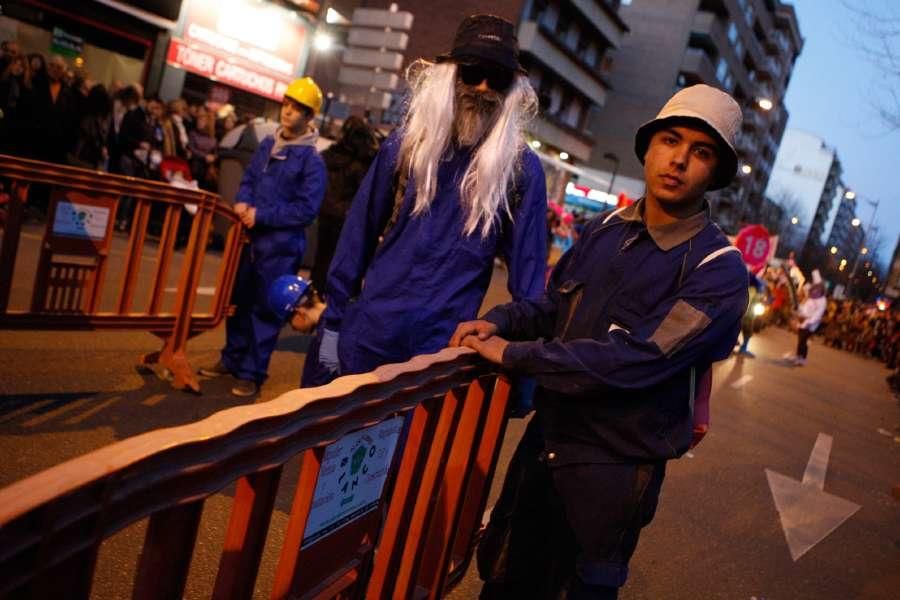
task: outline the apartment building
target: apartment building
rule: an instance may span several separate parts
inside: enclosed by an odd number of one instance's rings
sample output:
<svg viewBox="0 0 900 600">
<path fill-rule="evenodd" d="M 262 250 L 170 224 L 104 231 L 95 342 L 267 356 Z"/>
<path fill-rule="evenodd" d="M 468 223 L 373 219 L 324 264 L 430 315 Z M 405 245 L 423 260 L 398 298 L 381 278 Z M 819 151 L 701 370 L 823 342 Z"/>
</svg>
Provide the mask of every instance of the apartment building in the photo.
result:
<svg viewBox="0 0 900 600">
<path fill-rule="evenodd" d="M 643 178 L 642 168 L 633 151 L 633 133 L 644 122 L 652 118 L 665 101 L 677 90 L 696 83 L 705 83 L 727 91 L 737 99 L 744 111 L 744 124 L 737 141 L 741 169 L 733 184 L 710 197 L 715 217 L 726 230 L 734 232 L 744 223 L 759 221 L 765 209 L 765 191 L 788 118 L 783 102 L 794 64 L 804 45 L 794 9 L 790 4 L 776 0 L 626 0 L 621 3 L 619 14 L 630 30 L 618 48 L 609 52 L 610 69 L 608 77 L 612 91 L 608 93 L 604 109 L 593 116 L 588 126 L 595 140 L 589 166 L 602 172 L 617 166 L 619 186 L 632 191 Z"/>
</svg>

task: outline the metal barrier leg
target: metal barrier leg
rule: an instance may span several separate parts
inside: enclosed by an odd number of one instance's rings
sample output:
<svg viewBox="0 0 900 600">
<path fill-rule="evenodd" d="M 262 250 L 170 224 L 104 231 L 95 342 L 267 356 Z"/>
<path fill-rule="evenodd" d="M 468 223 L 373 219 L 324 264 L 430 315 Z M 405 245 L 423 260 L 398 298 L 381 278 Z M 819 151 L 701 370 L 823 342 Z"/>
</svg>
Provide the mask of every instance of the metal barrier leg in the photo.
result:
<svg viewBox="0 0 900 600">
<path fill-rule="evenodd" d="M 200 280 L 202 266 L 213 215 L 210 203 L 201 205 L 193 222 L 189 242 L 186 250 L 178 287 L 175 311 L 176 315 L 176 323 L 171 335 L 166 337 L 163 349 L 159 352 L 144 355 L 144 364 L 159 362 L 173 374 L 173 386 L 179 389 L 188 389 L 198 394 L 200 390 L 199 382 L 186 357 L 186 344 L 191 332 L 192 313 L 196 296 L 196 288 Z M 176 239 L 172 238 L 167 243 L 174 243 Z"/>
<path fill-rule="evenodd" d="M 13 182 L 9 201 L 2 245 L 0 252 L 0 313 L 6 313 L 12 282 L 20 234 L 24 205 L 27 200 L 29 186 L 27 183 Z"/>
</svg>

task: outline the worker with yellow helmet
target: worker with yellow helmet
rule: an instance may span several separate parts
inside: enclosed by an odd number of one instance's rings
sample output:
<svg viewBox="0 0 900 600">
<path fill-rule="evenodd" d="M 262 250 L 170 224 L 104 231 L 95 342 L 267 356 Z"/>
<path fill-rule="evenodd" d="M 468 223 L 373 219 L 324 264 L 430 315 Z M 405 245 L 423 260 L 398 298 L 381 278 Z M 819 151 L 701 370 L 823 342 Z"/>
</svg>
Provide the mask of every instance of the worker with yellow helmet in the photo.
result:
<svg viewBox="0 0 900 600">
<path fill-rule="evenodd" d="M 267 376 L 268 364 L 285 319 L 269 310 L 267 299 L 268 287 L 280 276 L 298 272 L 305 248 L 305 227 L 316 219 L 325 193 L 327 178 L 326 168 L 315 146 L 319 134 L 312 121 L 322 106 L 322 91 L 310 77 L 294 80 L 286 89 L 280 113 L 280 126 L 274 134 L 263 139 L 244 173 L 234 207 L 250 238 L 249 248 L 245 246 L 234 285 L 232 300 L 236 310 L 226 323 L 227 340 L 217 364 L 200 369 L 201 376 L 233 375 L 237 380 L 231 392 L 238 396 L 255 396 Z"/>
</svg>

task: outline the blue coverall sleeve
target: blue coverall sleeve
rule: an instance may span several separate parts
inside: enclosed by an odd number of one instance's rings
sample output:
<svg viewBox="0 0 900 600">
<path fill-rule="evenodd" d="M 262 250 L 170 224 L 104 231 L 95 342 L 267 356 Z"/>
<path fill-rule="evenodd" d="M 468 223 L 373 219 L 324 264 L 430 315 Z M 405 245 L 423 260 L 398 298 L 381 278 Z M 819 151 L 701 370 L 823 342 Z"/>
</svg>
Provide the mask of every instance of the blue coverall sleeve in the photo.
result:
<svg viewBox="0 0 900 600">
<path fill-rule="evenodd" d="M 235 198 L 235 202 L 242 202 L 252 206 L 255 205 L 254 190 L 258 179 L 263 170 L 271 148 L 271 144 L 267 144 L 265 139 L 259 146 L 252 156 L 250 162 L 244 171 L 237 194 Z"/>
<path fill-rule="evenodd" d="M 348 302 L 360 293 L 362 282 L 383 230 L 393 208 L 393 185 L 395 164 L 399 145 L 399 138 L 395 132 L 382 145 L 360 186 L 355 196 L 342 229 L 327 277 L 327 307 L 321 319 L 326 329 L 338 332 Z"/>
<path fill-rule="evenodd" d="M 504 233 L 502 253 L 508 267 L 508 289 L 514 301 L 540 298 L 544 288 L 544 277 L 546 266 L 546 212 L 547 208 L 546 185 L 543 171 L 538 158 L 532 153 L 527 151 L 523 156 L 523 175 L 519 190 L 520 196 L 514 210 L 512 222 Z"/>
<path fill-rule="evenodd" d="M 703 361 L 712 362 L 727 357 L 733 347 L 747 303 L 746 269 L 737 253 L 729 253 L 693 271 L 678 292 L 633 326 L 630 331 L 619 329 L 611 331 L 606 339 L 580 338 L 563 341 L 557 338 L 548 341 L 510 342 L 503 355 L 503 366 L 535 376 L 540 386 L 567 394 L 580 394 L 601 390 L 606 387 L 625 389 L 638 389 L 662 382 L 692 365 Z"/>
<path fill-rule="evenodd" d="M 327 182 L 327 172 L 323 161 L 317 152 L 311 151 L 303 156 L 303 162 L 297 173 L 296 179 L 283 202 L 276 202 L 257 209 L 256 218 L 256 223 L 272 228 L 293 228 L 304 227 L 315 221 L 324 198 Z"/>
<path fill-rule="evenodd" d="M 511 340 L 533 340 L 552 336 L 557 316 L 559 301 L 558 289 L 562 283 L 563 274 L 575 255 L 579 252 L 582 243 L 577 242 L 564 254 L 554 267 L 544 292 L 536 298 L 527 298 L 495 307 L 481 317 L 497 326 L 499 335 Z"/>
</svg>

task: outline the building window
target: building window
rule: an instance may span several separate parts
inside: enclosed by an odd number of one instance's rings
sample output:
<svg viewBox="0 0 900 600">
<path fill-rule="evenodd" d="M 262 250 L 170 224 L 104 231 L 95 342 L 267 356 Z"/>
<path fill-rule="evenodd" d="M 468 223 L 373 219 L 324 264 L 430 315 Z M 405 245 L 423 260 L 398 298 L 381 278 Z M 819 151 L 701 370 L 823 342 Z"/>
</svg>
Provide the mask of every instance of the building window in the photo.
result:
<svg viewBox="0 0 900 600">
<path fill-rule="evenodd" d="M 733 22 L 731 22 L 727 33 L 728 40 L 733 44 L 735 43 L 738 37 L 738 32 L 736 24 Z"/>
<path fill-rule="evenodd" d="M 583 111 L 582 103 L 576 98 L 572 97 L 569 101 L 562 119 L 564 123 L 571 127 L 576 129 L 580 128 L 581 119 Z"/>
<path fill-rule="evenodd" d="M 718 63 L 716 70 L 716 76 L 719 81 L 723 82 L 728 73 L 728 66 L 726 61 L 724 57 L 720 57 Z"/>
<path fill-rule="evenodd" d="M 587 34 L 582 35 L 578 24 L 573 22 L 565 35 L 564 42 L 566 46 L 572 50 L 577 52 L 580 44 L 580 37 L 588 38 Z"/>
<path fill-rule="evenodd" d="M 583 56 L 584 61 L 591 67 L 594 68 L 597 66 L 598 60 L 598 49 L 595 43 L 592 42 L 588 44 Z"/>
</svg>

